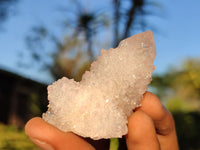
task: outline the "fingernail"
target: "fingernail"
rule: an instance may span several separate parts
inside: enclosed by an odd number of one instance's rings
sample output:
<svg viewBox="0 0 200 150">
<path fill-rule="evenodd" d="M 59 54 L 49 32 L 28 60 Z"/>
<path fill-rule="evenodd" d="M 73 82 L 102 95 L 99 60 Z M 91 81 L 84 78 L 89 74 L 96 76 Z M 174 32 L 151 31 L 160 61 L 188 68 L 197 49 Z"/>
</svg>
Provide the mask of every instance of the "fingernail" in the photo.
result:
<svg viewBox="0 0 200 150">
<path fill-rule="evenodd" d="M 54 150 L 54 148 L 50 145 L 45 142 L 39 140 L 34 138 L 30 138 L 33 142 L 43 150 Z"/>
</svg>

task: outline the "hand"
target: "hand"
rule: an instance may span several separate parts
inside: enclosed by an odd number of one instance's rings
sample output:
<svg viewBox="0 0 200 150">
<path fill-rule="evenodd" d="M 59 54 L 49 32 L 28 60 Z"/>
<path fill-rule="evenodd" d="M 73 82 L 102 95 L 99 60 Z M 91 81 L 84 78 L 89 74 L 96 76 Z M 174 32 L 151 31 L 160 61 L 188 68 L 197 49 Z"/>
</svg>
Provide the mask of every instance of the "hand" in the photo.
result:
<svg viewBox="0 0 200 150">
<path fill-rule="evenodd" d="M 134 113 L 130 117 L 128 121 L 128 133 L 126 136 L 126 140 L 127 146 L 129 150 L 179 150 L 178 145 L 175 128 L 174 121 L 172 116 L 162 105 L 157 97 L 153 94 L 149 92 L 146 92 L 142 101 L 142 106 L 136 109 Z M 70 132 L 65 133 L 59 130 L 53 126 L 47 123 L 40 118 L 37 117 L 30 120 L 26 125 L 25 129 L 26 133 L 33 142 L 41 148 L 45 150 L 54 150 L 52 149 L 59 150 L 94 150 L 94 148 L 82 138 Z"/>
</svg>

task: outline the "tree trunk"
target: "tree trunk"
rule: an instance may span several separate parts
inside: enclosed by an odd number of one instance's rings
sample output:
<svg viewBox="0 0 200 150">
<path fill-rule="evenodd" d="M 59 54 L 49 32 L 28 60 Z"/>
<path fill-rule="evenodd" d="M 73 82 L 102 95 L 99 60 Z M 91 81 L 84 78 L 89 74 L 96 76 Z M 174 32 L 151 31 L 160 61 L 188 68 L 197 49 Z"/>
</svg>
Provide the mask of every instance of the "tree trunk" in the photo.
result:
<svg viewBox="0 0 200 150">
<path fill-rule="evenodd" d="M 134 5 L 134 0 L 132 0 L 132 5 L 128 12 L 128 18 L 125 24 L 125 28 L 124 32 L 125 30 L 123 37 L 123 39 L 127 38 L 129 35 L 131 27 L 133 23 L 136 11 L 136 5 Z"/>
<path fill-rule="evenodd" d="M 87 49 L 87 50 L 90 60 L 93 60 L 94 58 L 94 56 L 92 48 L 92 43 L 93 45 L 92 40 L 92 34 L 91 29 L 88 28 L 85 32 L 87 33 L 85 33 L 86 35 Z"/>
<path fill-rule="evenodd" d="M 119 38 L 119 28 L 120 14 L 120 0 L 115 0 L 113 1 L 114 5 L 114 22 L 113 37 L 113 46 L 116 47 L 120 39 Z"/>
</svg>

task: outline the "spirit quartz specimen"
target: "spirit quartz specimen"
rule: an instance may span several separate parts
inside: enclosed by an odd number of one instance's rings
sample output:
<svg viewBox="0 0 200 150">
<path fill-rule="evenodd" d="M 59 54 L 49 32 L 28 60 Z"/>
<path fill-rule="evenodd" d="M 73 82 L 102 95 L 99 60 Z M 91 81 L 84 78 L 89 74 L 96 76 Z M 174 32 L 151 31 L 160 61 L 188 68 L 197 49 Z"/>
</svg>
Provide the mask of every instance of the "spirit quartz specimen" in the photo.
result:
<svg viewBox="0 0 200 150">
<path fill-rule="evenodd" d="M 127 118 L 133 113 L 133 109 L 139 106 L 144 93 L 147 89 L 147 85 L 151 82 L 152 71 L 156 68 L 152 63 L 155 58 L 156 54 L 152 31 L 148 31 L 133 36 L 122 41 L 116 49 L 101 50 L 101 56 L 94 62 L 91 65 L 90 71 L 86 71 L 79 83 L 71 79 L 64 77 L 61 79 L 48 86 L 48 95 L 49 103 L 47 112 L 43 114 L 43 119 L 63 131 L 71 131 L 83 137 L 89 137 L 96 140 L 103 138 L 121 137 L 127 133 Z"/>
</svg>

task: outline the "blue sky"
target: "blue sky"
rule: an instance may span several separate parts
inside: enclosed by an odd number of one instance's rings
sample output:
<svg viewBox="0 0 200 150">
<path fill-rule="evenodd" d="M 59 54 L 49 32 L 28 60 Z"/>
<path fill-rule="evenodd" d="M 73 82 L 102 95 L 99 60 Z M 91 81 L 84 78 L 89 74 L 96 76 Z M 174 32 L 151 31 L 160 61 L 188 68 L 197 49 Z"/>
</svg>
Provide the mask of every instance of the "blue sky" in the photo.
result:
<svg viewBox="0 0 200 150">
<path fill-rule="evenodd" d="M 178 66 L 182 61 L 188 57 L 200 57 L 200 50 L 199 46 L 200 40 L 200 10 L 199 8 L 200 4 L 200 0 L 194 0 L 190 1 L 186 0 L 167 0 L 169 1 L 160 0 L 159 3 L 162 4 L 162 10 L 161 12 L 163 17 L 148 17 L 147 19 L 149 24 L 154 25 L 159 31 L 154 33 L 155 42 L 157 50 L 157 56 L 155 62 L 156 68 L 155 72 L 160 73 L 167 71 L 169 66 Z M 21 0 L 17 5 L 17 13 L 15 16 L 11 17 L 3 24 L 4 30 L 0 32 L 0 68 L 2 68 L 23 75 L 23 76 L 44 82 L 49 83 L 51 82 L 51 78 L 47 72 L 38 71 L 37 67 L 22 68 L 17 65 L 17 61 L 18 63 L 20 58 L 25 62 L 30 63 L 29 61 L 30 55 L 24 42 L 24 38 L 32 26 L 39 24 L 43 24 L 48 26 L 54 32 L 60 37 L 64 36 L 64 32 L 60 29 L 55 27 L 60 26 L 62 20 L 63 14 L 55 10 L 61 7 L 65 8 L 69 8 L 67 0 L 50 1 L 48 0 Z M 109 5 L 107 5 L 106 0 L 99 2 L 93 1 L 93 4 L 88 5 L 88 9 L 93 9 L 98 5 L 105 9 L 109 9 Z M 20 53 L 24 56 L 21 58 L 19 56 Z M 86 0 L 87 2 L 90 0 Z"/>
</svg>

